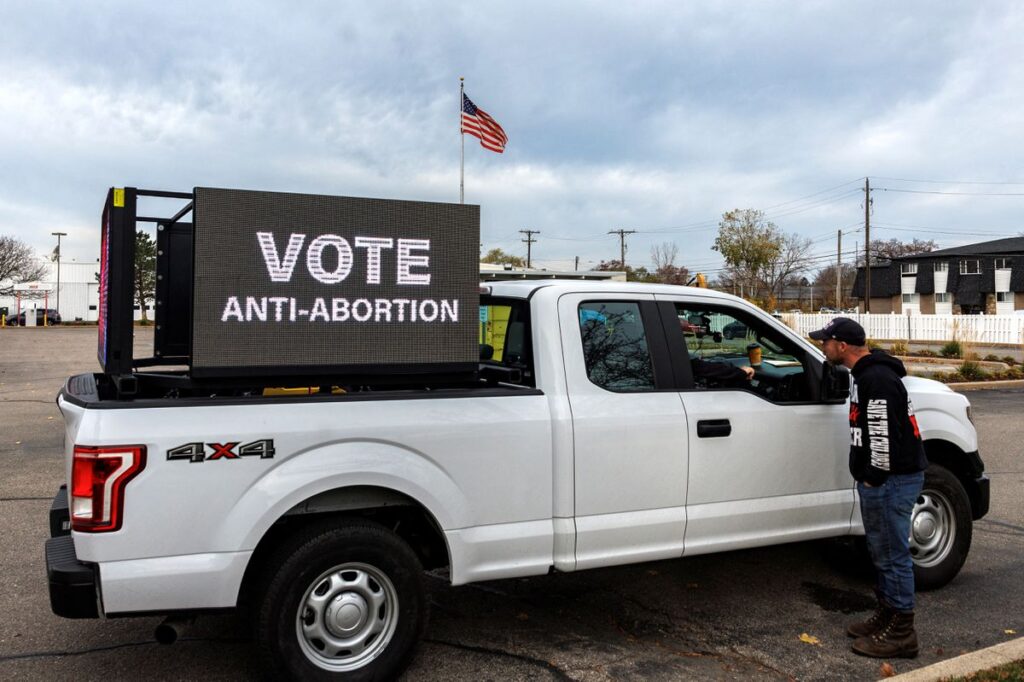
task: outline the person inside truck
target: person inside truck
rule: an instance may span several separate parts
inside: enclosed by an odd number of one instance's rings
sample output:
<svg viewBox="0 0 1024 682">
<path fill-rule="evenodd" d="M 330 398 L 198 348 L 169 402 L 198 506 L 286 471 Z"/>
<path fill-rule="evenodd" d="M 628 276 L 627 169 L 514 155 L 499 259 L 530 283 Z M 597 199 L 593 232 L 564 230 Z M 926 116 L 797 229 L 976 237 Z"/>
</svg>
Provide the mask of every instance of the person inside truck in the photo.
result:
<svg viewBox="0 0 1024 682">
<path fill-rule="evenodd" d="M 730 364 L 709 361 L 698 358 L 691 358 L 691 365 L 694 378 L 726 385 L 753 379 L 755 372 L 754 368 L 750 366 L 738 366 Z"/>
<path fill-rule="evenodd" d="M 691 366 L 694 378 L 701 385 L 707 385 L 711 383 L 717 385 L 734 385 L 744 381 L 749 381 L 753 379 L 755 372 L 752 366 L 741 366 L 725 363 L 705 360 L 700 357 L 691 356 Z M 691 335 L 700 343 L 705 337 L 710 335 L 716 343 L 721 343 L 722 337 L 721 332 L 708 333 L 711 323 L 709 318 L 704 313 L 691 313 L 687 316 L 679 318 L 681 328 L 685 335 Z"/>
</svg>

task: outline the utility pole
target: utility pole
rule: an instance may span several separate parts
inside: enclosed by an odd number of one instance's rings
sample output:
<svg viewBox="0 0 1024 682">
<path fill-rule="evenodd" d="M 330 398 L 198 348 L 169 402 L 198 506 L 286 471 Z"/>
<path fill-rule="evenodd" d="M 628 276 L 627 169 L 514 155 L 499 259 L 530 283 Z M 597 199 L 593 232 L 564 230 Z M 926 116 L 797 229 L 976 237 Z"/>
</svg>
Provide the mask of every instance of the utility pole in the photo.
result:
<svg viewBox="0 0 1024 682">
<path fill-rule="evenodd" d="M 574 271 L 578 271 L 579 269 L 579 256 L 576 256 L 575 258 L 575 262 Z"/>
<path fill-rule="evenodd" d="M 626 248 L 625 243 L 625 236 L 628 234 L 632 234 L 636 232 L 636 230 L 630 230 L 620 229 L 618 230 L 612 230 L 607 233 L 610 234 L 618 234 L 620 239 L 620 264 L 624 271 L 626 270 L 625 259 L 625 252 Z"/>
<path fill-rule="evenodd" d="M 842 310 L 841 299 L 842 264 L 842 230 L 840 229 L 837 236 L 837 254 L 836 277 L 836 308 L 837 312 Z"/>
<path fill-rule="evenodd" d="M 57 269 L 57 289 L 56 310 L 59 315 L 60 312 L 60 270 L 61 250 L 60 245 L 62 236 L 67 236 L 67 233 L 61 232 L 53 232 L 52 235 L 57 237 L 58 241 L 56 253 Z M 44 309 L 44 322 L 46 318 L 46 312 Z"/>
<path fill-rule="evenodd" d="M 526 243 L 528 248 L 527 263 L 526 265 L 527 269 L 531 269 L 532 242 L 538 241 L 531 236 L 535 234 L 540 234 L 540 232 L 535 230 L 530 230 L 519 230 L 519 232 L 526 235 L 526 239 L 520 240 L 525 243 Z"/>
<path fill-rule="evenodd" d="M 864 292 L 865 298 L 865 313 L 870 313 L 871 283 L 870 242 L 870 214 L 871 200 L 869 178 L 865 177 L 865 200 L 864 204 L 865 212 L 865 288 Z"/>
</svg>

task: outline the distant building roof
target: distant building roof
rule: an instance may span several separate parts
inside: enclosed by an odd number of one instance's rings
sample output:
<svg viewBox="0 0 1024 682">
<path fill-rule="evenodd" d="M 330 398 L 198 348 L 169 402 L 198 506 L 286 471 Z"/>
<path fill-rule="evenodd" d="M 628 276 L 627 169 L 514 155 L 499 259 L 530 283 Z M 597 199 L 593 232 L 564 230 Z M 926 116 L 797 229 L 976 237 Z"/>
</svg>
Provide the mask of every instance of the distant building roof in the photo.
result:
<svg viewBox="0 0 1024 682">
<path fill-rule="evenodd" d="M 894 260 L 938 258 L 973 255 L 988 255 L 1024 253 L 1024 237 L 1012 237 L 971 244 L 894 258 Z"/>
<path fill-rule="evenodd" d="M 885 297 L 890 297 L 900 292 L 900 272 L 899 267 L 890 262 L 884 264 L 871 266 L 871 292 L 872 298 Z M 858 270 L 852 288 L 851 295 L 856 298 L 863 298 L 865 285 L 864 278 L 864 269 L 862 265 Z"/>
</svg>

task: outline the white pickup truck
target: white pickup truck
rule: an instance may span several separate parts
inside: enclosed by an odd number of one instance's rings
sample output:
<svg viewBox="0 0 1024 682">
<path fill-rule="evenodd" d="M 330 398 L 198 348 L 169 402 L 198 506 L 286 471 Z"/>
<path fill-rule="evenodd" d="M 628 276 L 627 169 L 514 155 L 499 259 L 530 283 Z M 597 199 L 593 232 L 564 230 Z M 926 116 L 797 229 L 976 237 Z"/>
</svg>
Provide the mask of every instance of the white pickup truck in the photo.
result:
<svg viewBox="0 0 1024 682">
<path fill-rule="evenodd" d="M 376 679 L 394 676 L 408 661 L 428 619 L 422 571 L 447 566 L 452 584 L 572 571 L 789 542 L 863 534 L 848 464 L 847 373 L 827 365 L 817 347 L 742 299 L 704 289 L 619 283 L 523 281 L 494 283 L 481 289 L 481 374 L 474 385 L 342 386 L 296 396 L 244 386 L 214 395 L 142 388 L 131 401 L 107 396 L 97 374 L 70 377 L 57 400 L 66 422 L 67 485 L 54 500 L 46 557 L 53 611 L 67 617 L 169 614 L 161 636 L 172 639 L 178 618 L 212 610 L 248 607 L 268 673 L 275 677 Z M 967 399 L 934 381 L 906 378 L 931 464 L 914 514 L 912 545 L 919 587 L 939 587 L 957 575 L 969 550 L 973 521 L 987 513 L 990 496 Z M 707 363 L 748 364 L 751 343 L 762 354 L 753 379 L 725 385 L 708 378 Z"/>
</svg>

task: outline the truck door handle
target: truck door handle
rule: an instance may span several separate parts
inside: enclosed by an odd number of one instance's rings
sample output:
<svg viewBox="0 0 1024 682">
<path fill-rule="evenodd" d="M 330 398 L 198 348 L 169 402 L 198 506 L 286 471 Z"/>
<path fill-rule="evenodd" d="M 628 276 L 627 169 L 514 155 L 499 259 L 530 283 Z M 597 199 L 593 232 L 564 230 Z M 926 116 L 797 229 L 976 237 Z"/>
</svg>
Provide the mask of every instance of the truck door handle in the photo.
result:
<svg viewBox="0 0 1024 682">
<path fill-rule="evenodd" d="M 701 438 L 728 437 L 731 433 L 731 425 L 729 419 L 717 419 L 715 420 L 699 420 L 697 423 L 697 435 Z"/>
</svg>

